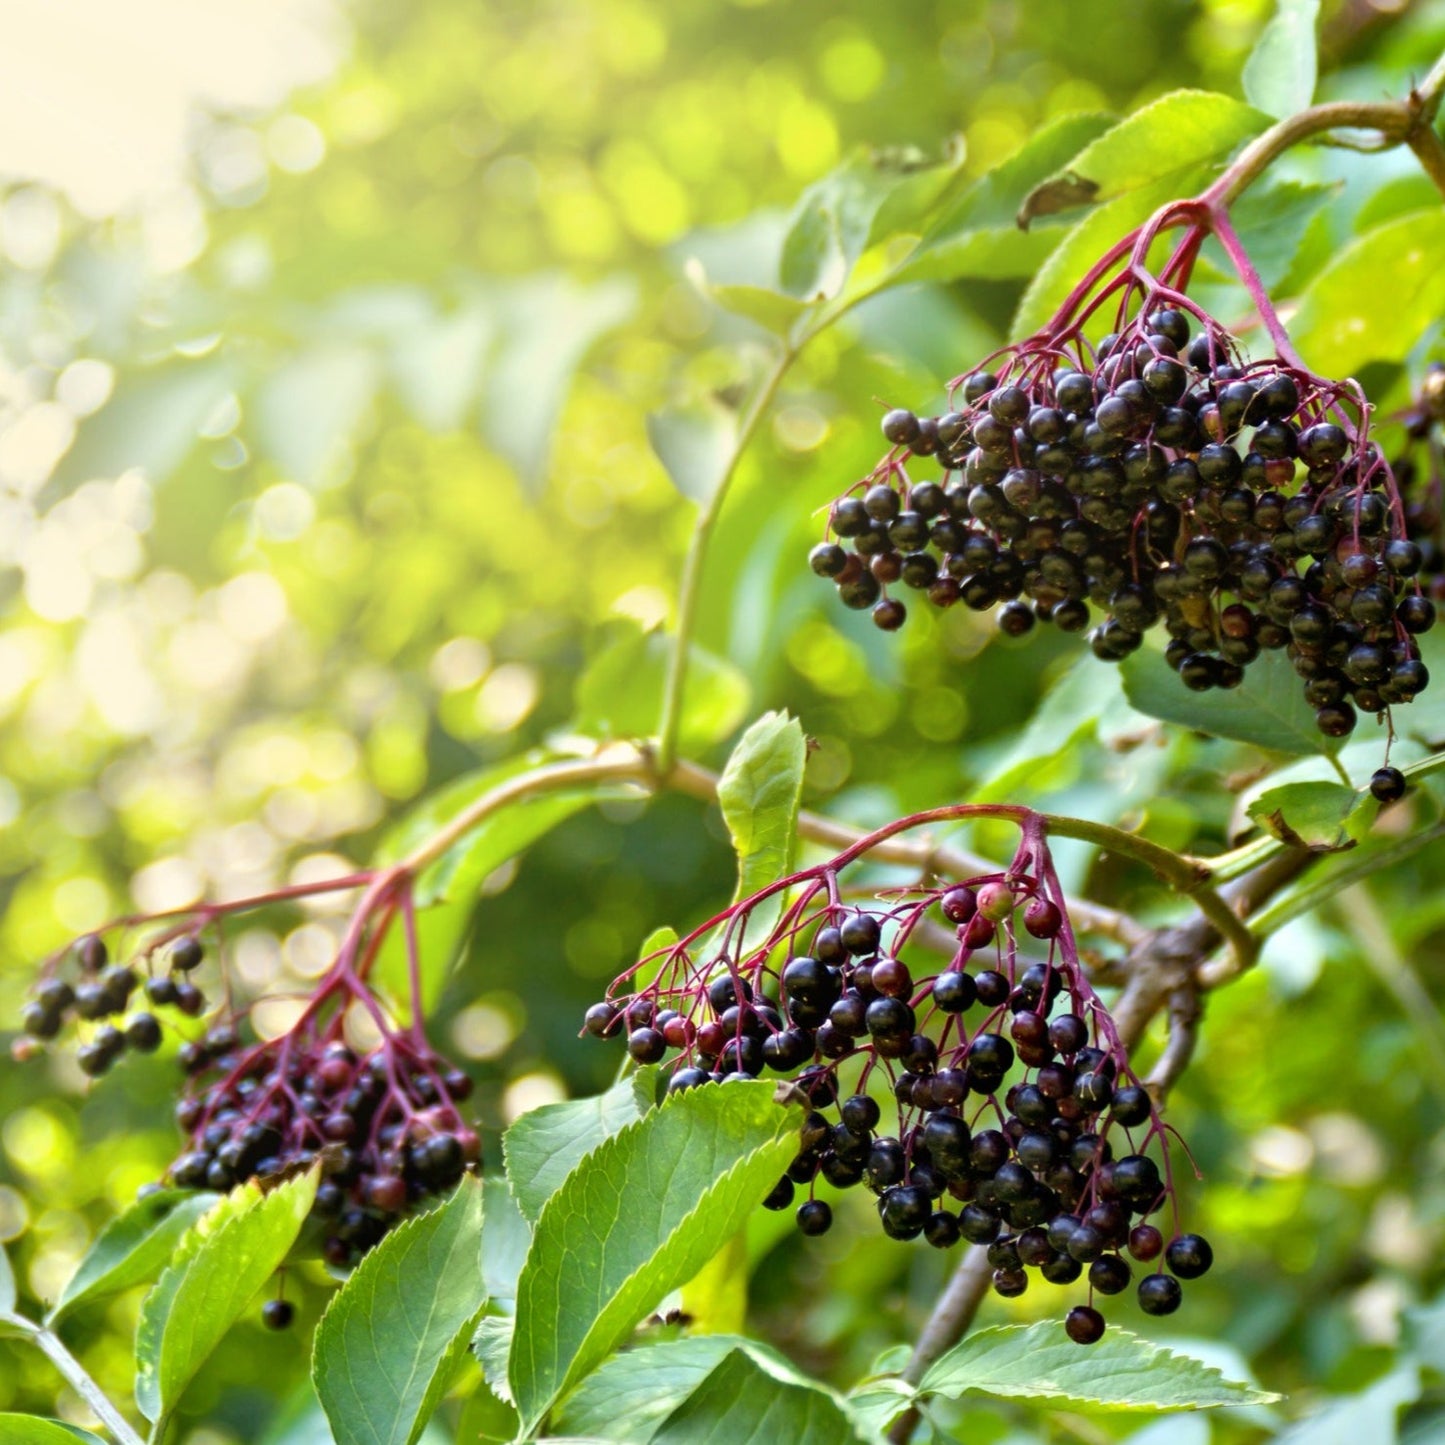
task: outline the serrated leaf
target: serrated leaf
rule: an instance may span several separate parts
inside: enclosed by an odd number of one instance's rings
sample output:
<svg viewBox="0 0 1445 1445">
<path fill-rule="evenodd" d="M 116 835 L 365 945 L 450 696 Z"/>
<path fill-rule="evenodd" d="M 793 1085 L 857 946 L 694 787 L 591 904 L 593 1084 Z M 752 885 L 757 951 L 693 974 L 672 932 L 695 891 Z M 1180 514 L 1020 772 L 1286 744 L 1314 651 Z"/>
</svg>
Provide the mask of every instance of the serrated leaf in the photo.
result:
<svg viewBox="0 0 1445 1445">
<path fill-rule="evenodd" d="M 1344 851 L 1357 845 L 1358 824 L 1364 821 L 1367 796 L 1341 783 L 1322 781 L 1304 781 L 1268 789 L 1250 803 L 1247 814 L 1286 844 L 1321 853 Z"/>
<path fill-rule="evenodd" d="M 1339 378 L 1354 376 L 1371 361 L 1396 360 L 1406 355 L 1445 308 L 1445 270 L 1438 263 L 1445 246 L 1445 213 L 1438 205 L 1380 225 L 1347 245 L 1313 278 L 1301 296 L 1289 330 L 1304 359 L 1321 374 Z M 1388 278 L 1389 305 L 1380 305 L 1381 285 Z"/>
<path fill-rule="evenodd" d="M 1316 32 L 1320 0 L 1278 0 L 1275 14 L 1266 25 L 1243 67 L 1242 80 L 1245 95 L 1253 106 L 1277 118 L 1285 118 L 1310 105 L 1316 85 L 1318 62 Z"/>
<path fill-rule="evenodd" d="M 836 1399 L 823 1388 L 781 1381 L 766 1372 L 742 1349 L 734 1349 L 652 1435 L 653 1445 L 774 1445 L 786 1441 L 790 1445 L 862 1445 L 862 1438 Z"/>
<path fill-rule="evenodd" d="M 652 736 L 658 726 L 667 667 L 676 639 L 631 627 L 590 661 L 577 684 L 575 727 L 585 735 L 607 738 L 634 739 Z M 752 693 L 746 676 L 730 662 L 695 646 L 690 649 L 687 690 L 679 735 L 683 749 L 705 749 L 733 732 L 746 714 Z"/>
<path fill-rule="evenodd" d="M 717 785 L 717 797 L 738 859 L 739 873 L 733 901 L 740 901 L 790 873 L 796 846 L 796 823 L 806 757 L 806 741 L 799 722 L 785 713 L 769 712 L 749 727 L 732 752 Z M 785 897 L 780 893 L 753 910 L 742 946 L 745 950 L 767 934 L 781 912 Z"/>
<path fill-rule="evenodd" d="M 882 1377 L 864 1381 L 849 1392 L 847 1399 L 849 1412 L 871 1438 L 881 1435 L 895 1419 L 914 1403 L 917 1397 L 917 1391 L 900 1378 Z"/>
<path fill-rule="evenodd" d="M 185 1389 L 256 1294 L 286 1258 L 310 1210 L 317 1183 L 315 1170 L 264 1193 L 254 1184 L 243 1185 L 222 1200 L 190 1229 L 177 1246 L 174 1261 L 143 1301 L 137 1332 L 137 1401 L 142 1414 L 153 1422 L 170 1415 Z"/>
<path fill-rule="evenodd" d="M 702 506 L 707 505 L 733 464 L 738 445 L 737 414 L 719 403 L 711 402 L 650 413 L 646 420 L 649 441 L 673 484 L 682 495 Z"/>
<path fill-rule="evenodd" d="M 78 1305 L 108 1296 L 155 1278 L 169 1261 L 181 1237 L 221 1197 L 214 1193 L 165 1190 L 137 1201 L 107 1224 L 62 1290 L 46 1321 L 51 1325 Z"/>
<path fill-rule="evenodd" d="M 60 1421 L 27 1415 L 0 1413 L 0 1440 L 7 1445 L 76 1445 L 79 1441 L 89 1445 L 105 1445 L 105 1440 L 91 1432 Z"/>
<path fill-rule="evenodd" d="M 1293 755 L 1337 752 L 1342 740 L 1323 737 L 1314 723 L 1314 711 L 1303 697 L 1301 682 L 1283 652 L 1266 652 L 1251 664 L 1239 688 L 1196 693 L 1189 691 L 1157 650 L 1145 646 L 1121 663 L 1125 693 L 1131 705 L 1144 714 L 1198 731 Z"/>
<path fill-rule="evenodd" d="M 1043 183 L 1025 201 L 1025 213 L 1032 217 L 1052 213 L 1072 205 L 1104 202 L 1228 155 L 1237 145 L 1266 128 L 1270 118 L 1262 112 L 1222 94 L 1195 90 L 1179 90 L 1165 95 L 1132 114 L 1088 145 L 1060 174 Z"/>
<path fill-rule="evenodd" d="M 506 1131 L 502 1142 L 505 1164 L 512 1192 L 523 1215 L 535 1224 L 546 1202 L 587 1154 L 631 1123 L 635 1123 L 644 1112 L 631 1075 L 597 1096 L 545 1105 L 524 1114 Z"/>
<path fill-rule="evenodd" d="M 414 1445 L 449 1387 L 456 1359 L 466 1347 L 483 1304 L 483 1286 L 477 1259 L 482 1227 L 482 1188 L 477 1179 L 466 1177 L 443 1205 L 399 1226 L 368 1252 L 328 1307 L 316 1330 L 312 1377 L 338 1445 Z"/>
<path fill-rule="evenodd" d="M 1112 1326 L 1098 1343 L 1083 1349 L 1068 1338 L 1061 1321 L 1049 1321 L 1030 1326 L 1008 1326 L 979 1331 L 939 1359 L 923 1377 L 919 1392 L 957 1398 L 970 1390 L 1010 1398 L 1044 1398 L 1122 1410 L 1196 1409 L 1269 1403 L 1281 1398 L 1226 1379 L 1219 1371 L 1190 1356 L 1181 1354 Z"/>
<path fill-rule="evenodd" d="M 515 1331 L 515 1317 L 510 1314 L 490 1314 L 479 1320 L 472 1343 L 472 1349 L 482 1370 L 485 1382 L 501 1401 L 510 1406 L 515 1405 L 508 1377 L 509 1360 Z"/>
<path fill-rule="evenodd" d="M 663 1295 L 692 1276 L 770 1190 L 795 1152 L 799 1110 L 776 1104 L 770 1084 L 749 1081 L 680 1092 L 590 1153 L 544 1206 L 518 1286 L 517 1327 L 508 1375 L 525 1425 L 533 1428 L 560 1395 L 586 1375 Z"/>
</svg>

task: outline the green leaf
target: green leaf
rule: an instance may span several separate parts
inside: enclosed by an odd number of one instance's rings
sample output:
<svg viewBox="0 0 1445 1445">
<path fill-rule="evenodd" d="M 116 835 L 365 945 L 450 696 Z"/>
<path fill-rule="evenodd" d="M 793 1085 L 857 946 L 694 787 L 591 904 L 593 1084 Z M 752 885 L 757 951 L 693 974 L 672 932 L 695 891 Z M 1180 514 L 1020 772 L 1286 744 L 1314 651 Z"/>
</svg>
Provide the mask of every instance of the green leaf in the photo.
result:
<svg viewBox="0 0 1445 1445">
<path fill-rule="evenodd" d="M 525 1425 L 535 1427 L 556 1399 L 598 1364 L 664 1293 L 691 1278 L 770 1190 L 796 1151 L 799 1110 L 774 1103 L 772 1085 L 750 1082 L 698 1088 L 671 1096 L 664 1104 L 602 1144 L 580 1164 L 543 1208 L 518 1288 L 517 1323 L 509 1379 Z"/>
<path fill-rule="evenodd" d="M 759 1342 L 732 1335 L 694 1336 L 637 1347 L 612 1356 L 587 1377 L 555 1412 L 555 1424 L 572 1432 L 634 1445 L 650 1440 L 654 1431 L 733 1351 L 744 1351 L 777 1379 L 805 1381 L 783 1355 Z"/>
<path fill-rule="evenodd" d="M 1399 1438 L 1399 1422 L 1401 1409 L 1420 1398 L 1421 1388 L 1419 1369 L 1413 1362 L 1401 1364 L 1366 1388 L 1353 1395 L 1327 1400 L 1315 1414 L 1295 1424 L 1274 1437 L 1278 1445 L 1375 1445 L 1394 1445 Z"/>
<path fill-rule="evenodd" d="M 742 1349 L 734 1349 L 652 1435 L 653 1445 L 794 1445 L 862 1445 L 862 1438 L 835 1397 L 822 1388 L 781 1381 L 768 1374 Z"/>
<path fill-rule="evenodd" d="M 1169 176 L 1129 191 L 1098 207 L 1066 233 L 1034 277 L 1022 299 L 1011 329 L 1014 337 L 1023 337 L 1041 329 L 1102 253 L 1151 216 L 1164 203 L 1198 189 L 1207 178 L 1202 170 L 1197 169 L 1175 176 Z"/>
<path fill-rule="evenodd" d="M 1030 1326 L 999 1327 L 978 1332 L 934 1363 L 920 1384 L 920 1392 L 956 1398 L 971 1390 L 1011 1398 L 1044 1398 L 1124 1410 L 1196 1409 L 1269 1403 L 1281 1398 L 1226 1379 L 1219 1371 L 1194 1358 L 1157 1345 L 1115 1327 L 1108 1328 L 1102 1340 L 1084 1350 L 1069 1340 L 1061 1322 L 1049 1321 Z"/>
<path fill-rule="evenodd" d="M 898 1377 L 881 1377 L 863 1381 L 849 1392 L 847 1399 L 849 1412 L 872 1438 L 881 1435 L 893 1421 L 917 1400 L 917 1390 Z"/>
<path fill-rule="evenodd" d="M 673 409 L 649 414 L 646 421 L 649 441 L 673 484 L 682 495 L 705 507 L 723 481 L 735 458 L 738 444 L 737 416 L 733 411 L 716 402 L 698 404 L 686 409 Z"/>
<path fill-rule="evenodd" d="M 1271 118 L 1259 110 L 1221 94 L 1195 90 L 1181 90 L 1169 93 L 1137 111 L 1089 144 L 1063 171 L 1035 188 L 1024 204 L 1029 217 L 1049 214 L 1076 205 L 1105 202 L 1227 156 L 1237 145 L 1266 128 Z M 1177 184 L 1170 188 L 1173 195 L 1188 194 Z"/>
<path fill-rule="evenodd" d="M 1314 724 L 1314 711 L 1304 699 L 1300 681 L 1283 652 L 1267 652 L 1250 665 L 1241 687 L 1200 693 L 1188 691 L 1157 649 L 1145 646 L 1121 663 L 1126 697 L 1139 712 L 1187 728 L 1281 752 L 1300 755 L 1337 752 L 1342 740 L 1325 738 Z"/>
<path fill-rule="evenodd" d="M 1337 192 L 1338 186 L 1283 180 L 1267 187 L 1253 188 L 1231 206 L 1230 215 L 1236 231 L 1267 288 L 1272 288 L 1284 282 L 1298 256 L 1308 225 Z M 1213 236 L 1206 243 L 1204 254 L 1222 274 L 1234 279 L 1234 271 Z"/>
<path fill-rule="evenodd" d="M 1057 763 L 1067 758 L 1079 742 L 1096 734 L 1101 717 L 1110 709 L 1122 707 L 1122 694 L 1117 675 L 1101 675 L 1093 656 L 1082 656 L 1054 682 L 1020 734 L 998 763 L 968 791 L 970 800 L 982 803 L 1007 800 Z"/>
<path fill-rule="evenodd" d="M 543 1106 L 521 1115 L 502 1138 L 505 1164 L 512 1191 L 523 1216 L 535 1223 L 547 1201 L 584 1157 L 606 1140 L 637 1121 L 644 1113 L 631 1075 L 600 1095 Z"/>
<path fill-rule="evenodd" d="M 1032 218 L 1022 211 L 1028 197 L 1041 182 L 1056 174 L 1115 123 L 1115 117 L 1105 112 L 1082 112 L 1063 115 L 1046 122 L 1015 153 L 988 172 L 939 218 L 922 240 L 920 251 L 940 246 L 963 233 L 994 228 L 1013 228 L 1015 232 Z"/>
<path fill-rule="evenodd" d="M 165 1190 L 137 1201 L 106 1225 L 65 1286 L 46 1320 L 52 1325 L 78 1305 L 100 1299 L 154 1279 L 170 1260 L 180 1239 L 219 1198 L 215 1193 Z"/>
<path fill-rule="evenodd" d="M 315 1170 L 263 1194 L 254 1183 L 239 1187 L 201 1218 L 179 1242 L 173 1261 L 143 1302 L 137 1333 L 137 1401 L 142 1414 L 153 1422 L 170 1415 L 185 1389 L 256 1294 L 286 1258 L 310 1210 L 317 1183 Z"/>
<path fill-rule="evenodd" d="M 785 713 L 768 712 L 746 730 L 730 756 L 717 785 L 717 797 L 740 865 L 734 902 L 747 897 L 790 873 L 796 846 L 796 826 L 807 747 L 801 725 Z M 742 945 L 745 949 L 761 939 L 780 915 L 785 896 L 781 892 L 753 911 Z"/>
<path fill-rule="evenodd" d="M 1042 180 L 1053 174 L 1108 127 L 1112 118 L 1099 112 L 1064 115 L 1045 124 L 1022 148 L 975 183 L 929 227 L 915 251 L 893 276 L 894 284 L 925 280 L 946 281 L 963 278 L 994 279 L 1032 276 L 1063 237 L 1061 228 L 1041 228 L 1025 233 L 1018 228 L 1028 221 L 1021 208 L 1029 192 Z"/>
<path fill-rule="evenodd" d="M 483 1228 L 481 1240 L 480 1265 L 485 1292 L 494 1301 L 515 1299 L 517 1282 L 531 1241 L 531 1228 L 505 1178 L 489 1175 L 483 1181 Z"/>
<path fill-rule="evenodd" d="M 1445 246 L 1445 211 L 1437 206 L 1401 217 L 1371 230 L 1344 248 L 1316 275 L 1304 291 L 1290 329 L 1297 347 L 1309 364 L 1321 374 L 1341 378 L 1352 376 L 1373 360 L 1395 361 L 1407 354 L 1445 309 L 1445 270 L 1438 263 Z M 1388 305 L 1380 305 L 1382 280 L 1388 277 Z"/>
<path fill-rule="evenodd" d="M 515 1317 L 510 1314 L 490 1314 L 480 1320 L 472 1342 L 472 1349 L 482 1370 L 485 1383 L 501 1401 L 509 1406 L 515 1405 L 508 1377 L 509 1360 L 515 1332 Z"/>
<path fill-rule="evenodd" d="M 512 463 L 523 480 L 535 493 L 545 480 L 553 436 L 577 369 L 595 342 L 632 316 L 638 296 L 632 279 L 614 275 L 588 286 L 559 272 L 514 280 L 499 304 L 503 336 L 485 383 L 481 427 L 489 444 Z"/>
<path fill-rule="evenodd" d="M 1248 815 L 1281 841 L 1319 853 L 1344 851 L 1357 845 L 1357 835 L 1366 813 L 1366 796 L 1341 783 L 1324 781 L 1309 781 L 1288 784 L 1262 792 L 1247 808 Z"/>
<path fill-rule="evenodd" d="M 466 1349 L 484 1300 L 478 1257 L 482 1225 L 482 1190 L 479 1180 L 465 1178 L 445 1204 L 401 1225 L 369 1251 L 322 1316 L 315 1338 L 312 1373 L 318 1395 L 339 1445 L 414 1445 L 449 1386 L 457 1358 Z"/>
<path fill-rule="evenodd" d="M 1265 27 L 1244 65 L 1242 79 L 1245 95 L 1253 106 L 1277 118 L 1285 118 L 1308 106 L 1314 94 L 1318 63 L 1316 33 L 1320 0 L 1278 0 L 1275 14 Z"/>
<path fill-rule="evenodd" d="M 630 628 L 591 661 L 577 683 L 575 728 L 586 735 L 609 738 L 636 739 L 654 735 L 658 724 L 668 661 L 675 645 L 675 638 Z M 683 750 L 704 750 L 733 732 L 746 714 L 752 693 L 746 676 L 731 663 L 693 645 L 680 733 Z"/>
<path fill-rule="evenodd" d="M 723 309 L 751 321 L 780 336 L 788 336 L 799 317 L 809 310 L 809 304 L 779 291 L 740 283 L 710 283 L 703 280 L 704 293 Z"/>
<path fill-rule="evenodd" d="M 102 1438 L 86 1430 L 59 1421 L 27 1415 L 0 1413 L 0 1439 L 7 1445 L 74 1445 L 78 1442 L 84 1442 L 88 1445 L 106 1445 Z"/>
<path fill-rule="evenodd" d="M 467 1400 L 462 1410 L 455 1434 L 455 1445 L 508 1445 L 516 1439 L 520 1422 L 514 1408 L 494 1394 L 483 1381 Z"/>
<path fill-rule="evenodd" d="M 783 290 L 806 301 L 839 294 L 859 256 L 886 231 L 908 229 L 938 198 L 962 160 L 961 154 L 942 167 L 920 167 L 913 156 L 884 151 L 859 150 L 805 191 L 797 205 L 783 243 L 779 274 Z M 889 203 L 901 191 L 899 202 Z"/>
</svg>

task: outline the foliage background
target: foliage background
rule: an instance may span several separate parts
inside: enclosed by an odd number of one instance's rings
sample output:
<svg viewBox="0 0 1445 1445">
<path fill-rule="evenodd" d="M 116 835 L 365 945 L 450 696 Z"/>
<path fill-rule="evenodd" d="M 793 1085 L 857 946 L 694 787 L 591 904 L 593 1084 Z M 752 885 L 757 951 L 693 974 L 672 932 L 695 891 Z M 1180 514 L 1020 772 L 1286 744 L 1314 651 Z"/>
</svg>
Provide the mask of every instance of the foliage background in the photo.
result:
<svg viewBox="0 0 1445 1445">
<path fill-rule="evenodd" d="M 666 621 L 692 516 L 646 445 L 645 414 L 669 400 L 736 392 L 757 373 L 766 334 L 708 304 L 695 279 L 766 282 L 797 194 L 859 144 L 939 151 L 957 134 L 980 175 L 1052 115 L 1131 108 L 1181 84 L 1239 93 L 1238 72 L 1268 10 L 1252 0 L 1001 0 L 888 6 L 832 0 L 548 0 L 544 4 L 373 1 L 332 17 L 340 47 L 330 73 L 277 102 L 191 113 L 183 179 L 115 201 L 19 174 L 0 184 L 0 885 L 7 1026 L 37 956 L 119 910 L 255 889 L 369 857 L 384 823 L 438 784 L 567 730 L 579 671 L 619 636 Z M 1202 1048 L 1172 1107 L 1209 1183 L 1191 1202 L 1223 1261 L 1170 1331 L 1305 1404 L 1396 1369 L 1402 1312 L 1436 1290 L 1445 1195 L 1445 1054 L 1433 1004 L 1445 983 L 1440 859 L 1428 855 L 1277 939 L 1262 970 L 1211 1002 Z M 841 611 L 801 563 L 821 506 L 877 455 L 875 399 L 923 404 L 1006 332 L 1020 278 L 909 287 L 866 305 L 808 350 L 741 473 L 709 557 L 700 641 L 726 664 L 694 752 L 715 763 L 744 717 L 786 705 L 815 739 L 804 801 L 861 824 L 962 797 L 1008 758 L 1043 686 L 1074 656 L 1062 638 L 1000 646 L 985 618 L 916 616 L 898 640 Z M 436 1029 L 475 1072 L 489 1141 L 525 1107 L 604 1084 L 614 1059 L 574 1037 L 581 1011 L 659 923 L 693 920 L 731 889 L 731 858 L 715 811 L 667 797 L 580 814 L 490 881 Z M 50 1298 L 104 1220 L 170 1159 L 169 1062 L 128 1061 L 121 1084 L 89 1090 L 60 1055 L 27 1068 L 0 1064 L 0 1227 L 32 1295 Z M 918 1328 L 947 1261 L 884 1241 L 862 1215 L 809 1246 L 759 1221 L 751 1323 L 809 1368 L 845 1381 Z M 1102 719 L 1031 769 L 1020 800 L 1142 826 L 1171 847 L 1223 847 L 1235 780 L 1258 755 L 1155 728 L 1109 699 L 1113 674 L 1097 669 Z M 1326 4 L 1320 98 L 1401 95 L 1445 45 L 1445 4 Z M 1280 271 L 1300 283 L 1353 233 L 1437 200 L 1403 153 L 1371 158 L 1331 151 L 1290 158 L 1287 173 L 1340 183 Z M 195 1445 L 278 1436 L 276 1379 L 302 1379 L 294 1345 L 245 1326 L 190 1397 Z M 284 938 L 257 929 L 235 941 L 237 970 L 256 986 L 315 975 L 334 918 L 321 913 Z M 79 1340 L 100 1378 L 125 1395 L 136 1300 L 85 1318 Z M 0 1408 L 76 1410 L 38 1360 L 0 1352 Z M 1038 1424 L 983 1411 L 969 1439 L 1115 1438 L 1126 1425 Z M 1258 1439 L 1267 1421 L 1167 1421 L 1171 1441 Z M 1438 347 L 1365 373 L 1387 411 Z M 1091 893 L 1156 906 L 1129 873 L 1092 869 Z M 1062 1293 L 1035 1291 L 989 1318 L 1031 1318 L 1057 1310 Z M 326 1296 L 319 1282 L 302 1293 L 308 1322 Z"/>
</svg>

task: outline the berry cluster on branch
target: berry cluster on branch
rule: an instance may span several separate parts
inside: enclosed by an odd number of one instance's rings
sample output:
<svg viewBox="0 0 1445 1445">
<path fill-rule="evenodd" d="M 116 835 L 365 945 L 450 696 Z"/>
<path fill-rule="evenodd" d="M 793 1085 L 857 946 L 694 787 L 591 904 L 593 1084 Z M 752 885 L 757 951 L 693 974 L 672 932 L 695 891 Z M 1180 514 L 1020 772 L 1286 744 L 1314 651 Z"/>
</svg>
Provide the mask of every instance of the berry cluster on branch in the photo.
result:
<svg viewBox="0 0 1445 1445">
<path fill-rule="evenodd" d="M 127 1049 L 153 1053 L 172 1033 L 185 1084 L 174 1113 L 186 1140 L 166 1175 L 175 1186 L 225 1191 L 250 1179 L 274 1180 L 321 1163 L 313 1213 L 322 1230 L 322 1254 L 333 1267 L 351 1266 L 419 1201 L 452 1188 L 480 1157 L 480 1137 L 460 1109 L 473 1090 L 471 1079 L 432 1049 L 423 1029 L 416 934 L 409 877 L 383 872 L 158 917 L 127 918 L 47 959 L 23 1016 L 26 1036 L 16 1047 L 26 1057 L 74 1024 L 79 1067 L 92 1078 L 108 1071 Z M 297 1017 L 284 1032 L 261 1037 L 251 1023 L 257 1002 L 234 1002 L 219 930 L 222 921 L 239 913 L 363 883 L 367 885 L 333 963 L 298 1007 Z M 411 978 L 410 1023 L 399 1024 L 368 980 L 392 926 L 403 928 Z M 214 1007 L 194 980 L 209 951 L 216 954 L 224 983 Z M 141 939 L 129 963 L 111 963 L 106 937 Z M 139 987 L 149 1006 L 117 1023 Z M 266 1321 L 274 1326 L 288 1307 L 272 1309 Z M 364 1022 L 365 1045 L 356 1040 L 358 1018 Z"/>
<path fill-rule="evenodd" d="M 1418 583 L 1425 553 L 1407 534 L 1406 513 L 1389 466 L 1369 436 L 1369 407 L 1356 384 L 1316 377 L 1294 357 L 1263 292 L 1255 295 L 1280 354 L 1251 362 L 1230 333 L 1184 293 L 1199 247 L 1211 228 L 1228 240 L 1246 279 L 1256 281 L 1223 216 L 1176 202 L 1103 258 L 1045 329 L 949 382 L 950 410 L 938 417 L 891 409 L 881 424 L 891 448 L 872 471 L 831 504 L 827 538 L 809 554 L 812 570 L 833 581 L 845 606 L 870 610 L 879 628 L 897 630 L 908 614 L 898 590 L 921 592 L 936 607 L 993 608 L 1003 633 L 1021 637 L 1042 621 L 1067 632 L 1088 631 L 1094 655 L 1116 663 L 1136 650 L 1154 625 L 1167 630 L 1166 660 L 1190 689 L 1234 688 L 1263 651 L 1285 651 L 1326 736 L 1348 735 L 1361 711 L 1378 714 L 1414 698 L 1429 682 L 1416 639 L 1434 623 L 1435 607 Z M 1179 224 L 1185 233 L 1156 279 L 1146 268 L 1151 244 Z M 1091 342 L 1085 328 L 1114 300 L 1114 330 Z M 930 463 L 942 473 L 937 480 L 917 473 Z"/>
<path fill-rule="evenodd" d="M 1171 1131 L 1135 1072 L 1107 1010 L 1085 975 L 1040 819 L 1025 815 L 1019 849 L 1008 868 L 954 885 L 891 889 L 871 901 L 849 894 L 841 877 L 867 846 L 764 889 L 628 971 L 585 1015 L 584 1033 L 623 1042 L 634 1062 L 667 1066 L 671 1091 L 718 1085 L 771 1073 L 790 1078 L 809 1106 L 796 1159 L 764 1203 L 773 1210 L 793 1207 L 804 1234 L 823 1234 L 832 1224 L 831 1206 L 816 1194 L 819 1180 L 839 1189 L 862 1185 L 875 1195 L 883 1233 L 945 1249 L 964 1241 L 988 1246 L 995 1291 L 1009 1298 L 1025 1292 L 1031 1269 L 1058 1285 L 1086 1278 L 1091 1295 L 1116 1296 L 1134 1283 L 1139 1304 L 1148 1314 L 1172 1314 L 1183 1298 L 1180 1283 L 1206 1272 L 1213 1256 L 1204 1238 L 1180 1231 L 1171 1162 Z M 924 936 L 942 920 L 955 942 L 945 967 L 926 972 Z M 1084 1344 L 1100 1338 L 1105 1322 L 1091 1302 L 1069 1314 L 1068 1333 Z M 781 919 L 754 943 L 752 927 L 782 900 Z"/>
</svg>

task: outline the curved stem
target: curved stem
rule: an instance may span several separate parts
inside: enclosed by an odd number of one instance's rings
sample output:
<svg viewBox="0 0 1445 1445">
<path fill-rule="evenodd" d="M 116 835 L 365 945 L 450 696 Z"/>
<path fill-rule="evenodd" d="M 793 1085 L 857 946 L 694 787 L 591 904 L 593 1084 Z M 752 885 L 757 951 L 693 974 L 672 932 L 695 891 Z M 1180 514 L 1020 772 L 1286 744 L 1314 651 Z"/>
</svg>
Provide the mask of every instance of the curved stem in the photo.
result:
<svg viewBox="0 0 1445 1445">
<path fill-rule="evenodd" d="M 1310 138 L 1340 128 L 1378 131 L 1386 148 L 1409 143 L 1432 178 L 1445 192 L 1445 171 L 1437 172 L 1434 159 L 1427 161 L 1420 151 L 1439 151 L 1438 136 L 1433 147 L 1419 138 L 1430 134 L 1445 91 L 1445 55 L 1441 55 L 1425 79 L 1404 101 L 1364 103 L 1349 101 L 1333 102 L 1310 107 L 1277 123 L 1252 141 L 1201 198 L 1212 207 L 1229 207 L 1282 153 Z"/>
<path fill-rule="evenodd" d="M 4 1317 L 6 1324 L 18 1330 L 49 1358 L 67 1382 L 85 1402 L 104 1427 L 112 1434 L 119 1445 L 145 1445 L 144 1441 L 132 1428 L 100 1387 L 54 1332 L 22 1316 L 8 1315 Z"/>
<path fill-rule="evenodd" d="M 717 486 L 700 508 L 684 563 L 678 598 L 678 608 L 673 651 L 669 659 L 660 720 L 657 765 L 664 777 L 675 761 L 688 669 L 688 654 L 697 619 L 703 569 L 708 546 L 732 482 L 744 454 L 800 350 L 815 333 L 811 333 L 796 345 L 785 346 L 752 398 L 739 424 L 731 453 Z"/>
</svg>

